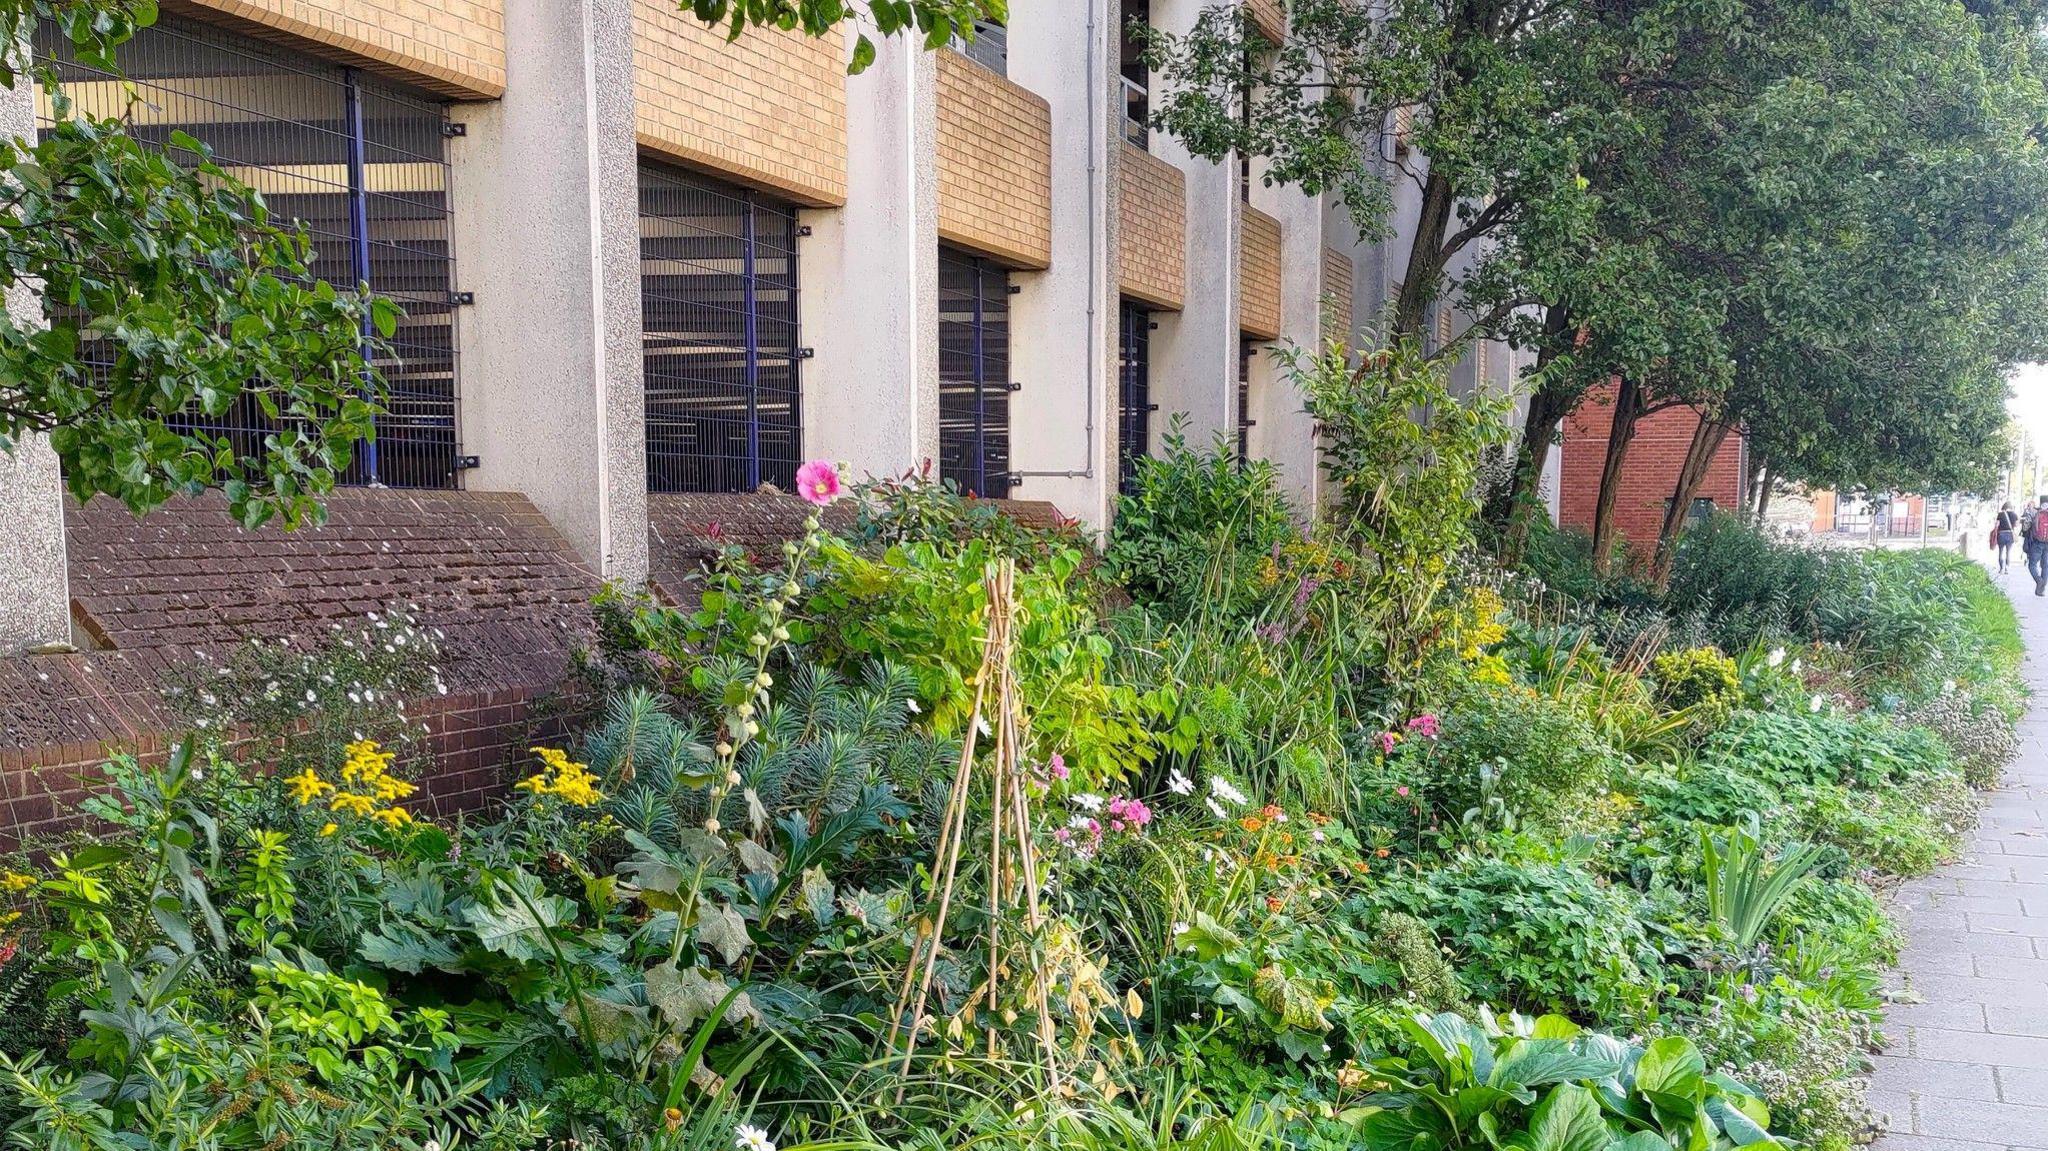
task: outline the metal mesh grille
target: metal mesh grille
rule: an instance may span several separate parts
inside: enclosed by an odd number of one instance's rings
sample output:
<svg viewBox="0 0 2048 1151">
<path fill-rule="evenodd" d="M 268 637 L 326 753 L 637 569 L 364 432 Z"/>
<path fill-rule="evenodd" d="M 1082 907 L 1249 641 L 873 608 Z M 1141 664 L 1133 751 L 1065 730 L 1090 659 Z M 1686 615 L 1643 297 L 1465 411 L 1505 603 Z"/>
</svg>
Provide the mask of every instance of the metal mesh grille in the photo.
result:
<svg viewBox="0 0 2048 1151">
<path fill-rule="evenodd" d="M 41 22 L 34 39 L 37 58 L 55 65 L 65 92 L 84 116 L 128 118 L 135 138 L 164 147 L 179 129 L 209 145 L 222 168 L 262 194 L 276 220 L 302 222 L 315 246 L 312 274 L 348 290 L 364 282 L 405 309 L 389 354 L 377 361 L 389 387 L 374 443 L 362 445 L 342 483 L 445 488 L 457 485 L 457 373 L 451 291 L 455 283 L 446 188 L 445 103 L 347 68 L 203 24 L 166 17 L 119 48 L 116 60 L 137 98 L 131 105 L 121 77 L 81 63 L 52 21 Z M 240 455 L 254 455 L 273 426 L 252 401 L 225 418 L 189 420 L 187 428 L 226 434 Z M 53 124 L 50 99 L 39 99 L 39 125 Z M 87 333 L 83 351 L 90 361 L 96 341 Z"/>
<path fill-rule="evenodd" d="M 1142 306 L 1125 300 L 1120 306 L 1119 436 L 1120 486 L 1126 491 L 1135 481 L 1135 460 L 1149 455 L 1149 433 L 1152 405 L 1149 400 L 1149 352 L 1150 312 Z"/>
<path fill-rule="evenodd" d="M 1250 429 L 1256 424 L 1250 417 L 1251 365 L 1254 354 L 1254 346 L 1252 341 L 1240 339 L 1237 399 L 1238 418 L 1237 423 L 1237 453 L 1240 461 L 1248 459 Z"/>
<path fill-rule="evenodd" d="M 1008 272 L 984 259 L 942 247 L 939 259 L 939 336 L 941 475 L 968 493 L 993 498 L 1007 498 L 1010 489 Z"/>
<path fill-rule="evenodd" d="M 646 429 L 649 490 L 664 492 L 750 491 L 765 481 L 790 491 L 801 450 L 799 376 L 797 223 L 794 209 L 752 192 L 643 160 L 639 179 Z"/>
</svg>

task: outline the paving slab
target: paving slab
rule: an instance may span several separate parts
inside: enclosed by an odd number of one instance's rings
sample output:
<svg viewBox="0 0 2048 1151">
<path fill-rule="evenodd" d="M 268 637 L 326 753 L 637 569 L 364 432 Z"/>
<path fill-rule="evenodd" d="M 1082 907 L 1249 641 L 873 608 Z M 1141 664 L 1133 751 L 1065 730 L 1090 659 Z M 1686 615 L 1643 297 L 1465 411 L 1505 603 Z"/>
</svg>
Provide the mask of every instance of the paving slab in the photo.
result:
<svg viewBox="0 0 2048 1151">
<path fill-rule="evenodd" d="M 1873 1146 L 1874 1151 L 2048 1151 L 2048 705 L 2023 720 L 2021 754 L 2000 788 L 1986 796 L 1982 821 L 1960 859 L 1932 876 L 1901 885 L 1893 902 L 1906 933 L 1900 968 L 1887 982 L 1901 998 L 1885 1022 L 1890 1048 L 1873 1062 L 1869 1097 L 1890 1128 Z M 2024 672 L 2037 700 L 2048 700 L 2048 601 L 2030 596 L 2025 581 L 2007 578 L 2006 590 L 2017 608 L 2028 652 Z"/>
</svg>

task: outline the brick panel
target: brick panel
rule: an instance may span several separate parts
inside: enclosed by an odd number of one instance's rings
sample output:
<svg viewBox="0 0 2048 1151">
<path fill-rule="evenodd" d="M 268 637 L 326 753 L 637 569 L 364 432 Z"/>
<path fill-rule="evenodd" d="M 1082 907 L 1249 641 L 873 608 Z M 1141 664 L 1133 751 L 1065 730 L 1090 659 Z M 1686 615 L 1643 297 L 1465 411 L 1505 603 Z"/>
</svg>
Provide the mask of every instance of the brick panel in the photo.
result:
<svg viewBox="0 0 2048 1151">
<path fill-rule="evenodd" d="M 503 0 L 174 0 L 164 5 L 167 10 L 204 19 L 230 17 L 286 37 L 302 39 L 330 48 L 375 70 L 456 97 L 501 97 L 507 84 Z M 241 31 L 258 31 L 238 25 Z"/>
<path fill-rule="evenodd" d="M 847 137 L 843 46 L 836 36 L 809 38 L 799 31 L 750 28 L 733 43 L 668 0 L 635 0 L 634 25 L 638 141 L 648 151 L 716 172 L 738 182 L 773 190 L 809 206 L 838 205 L 845 200 Z"/>
<path fill-rule="evenodd" d="M 1285 39 L 1286 15 L 1281 0 L 1244 0 L 1245 12 L 1258 32 L 1273 44 L 1279 44 Z"/>
<path fill-rule="evenodd" d="M 1051 259 L 1050 112 L 1045 100 L 950 49 L 937 55 L 938 110 L 937 115 L 938 231 L 943 241 L 1025 268 L 1045 268 Z"/>
<path fill-rule="evenodd" d="M 1324 341 L 1349 342 L 1354 320 L 1354 266 L 1348 255 L 1334 248 L 1326 248 L 1323 254 L 1323 311 L 1320 330 Z"/>
<path fill-rule="evenodd" d="M 1277 219 L 1245 204 L 1242 208 L 1238 277 L 1238 297 L 1240 328 L 1245 335 L 1260 339 L 1276 339 L 1280 336 L 1281 313 L 1281 228 Z"/>
<path fill-rule="evenodd" d="M 1185 295 L 1186 203 L 1184 176 L 1177 167 L 1129 143 L 1123 142 L 1119 167 L 1118 234 L 1119 288 L 1124 295 L 1168 309 L 1180 309 Z"/>
<path fill-rule="evenodd" d="M 1625 462 L 1613 514 L 1614 527 L 1636 556 L 1645 556 L 1655 543 L 1663 515 L 1700 417 L 1693 409 L 1679 405 L 1640 418 Z M 1562 427 L 1559 524 L 1590 532 L 1613 414 L 1611 387 L 1594 390 L 1565 420 Z M 1711 499 L 1722 510 L 1738 509 L 1742 502 L 1742 442 L 1739 433 L 1730 433 L 1713 459 L 1697 495 Z"/>
</svg>

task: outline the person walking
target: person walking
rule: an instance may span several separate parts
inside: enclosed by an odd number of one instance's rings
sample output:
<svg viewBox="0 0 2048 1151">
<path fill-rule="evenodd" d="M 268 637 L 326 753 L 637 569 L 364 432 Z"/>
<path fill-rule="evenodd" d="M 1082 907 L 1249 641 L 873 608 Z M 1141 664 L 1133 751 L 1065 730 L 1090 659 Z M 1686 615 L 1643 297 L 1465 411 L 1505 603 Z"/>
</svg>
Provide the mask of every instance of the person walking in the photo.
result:
<svg viewBox="0 0 2048 1151">
<path fill-rule="evenodd" d="M 2048 494 L 2038 497 L 2037 506 L 2029 511 L 2022 523 L 2022 531 L 2028 571 L 2034 580 L 2034 595 L 2039 596 L 2048 595 Z"/>
<path fill-rule="evenodd" d="M 1992 540 L 1996 550 L 1998 571 L 2003 574 L 2009 572 L 2010 556 L 2019 525 L 2019 517 L 2008 501 L 2003 503 L 1998 513 L 1993 527 Z"/>
</svg>

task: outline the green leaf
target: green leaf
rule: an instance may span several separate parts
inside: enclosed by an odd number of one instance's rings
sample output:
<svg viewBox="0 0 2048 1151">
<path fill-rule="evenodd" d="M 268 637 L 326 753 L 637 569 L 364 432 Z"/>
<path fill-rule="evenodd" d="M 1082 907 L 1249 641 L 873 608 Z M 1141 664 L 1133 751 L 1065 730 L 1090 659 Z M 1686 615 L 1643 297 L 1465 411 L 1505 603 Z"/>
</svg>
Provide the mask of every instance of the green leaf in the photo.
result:
<svg viewBox="0 0 2048 1151">
<path fill-rule="evenodd" d="M 858 75 L 866 71 L 876 59 L 876 50 L 873 42 L 863 33 L 857 36 L 851 59 L 847 69 L 848 75 Z"/>
<path fill-rule="evenodd" d="M 476 902 L 463 907 L 462 917 L 484 948 L 525 963 L 549 958 L 548 932 L 574 920 L 575 907 L 569 900 L 545 893 L 538 879 L 523 871 L 515 871 L 493 891 L 489 902 Z"/>
<path fill-rule="evenodd" d="M 1704 1059 L 1695 1045 L 1687 1037 L 1669 1036 L 1651 1043 L 1644 1051 L 1635 1069 L 1634 1088 L 1645 1095 L 1661 1094 L 1679 1097 L 1691 1101 L 1699 1099 L 1703 1093 L 1706 1068 Z"/>
<path fill-rule="evenodd" d="M 1578 1049 L 1571 1043 L 1561 1039 L 1533 1039 L 1520 1041 L 1497 1059 L 1488 1081 L 1498 1086 L 1517 1085 L 1536 1087 L 1557 1083 L 1605 1079 L 1621 1071 L 1620 1064 L 1599 1054 Z"/>
<path fill-rule="evenodd" d="M 716 950 L 727 965 L 735 962 L 748 950 L 752 942 L 743 919 L 735 910 L 725 903 L 712 903 L 697 925 L 697 937 L 700 945 Z"/>
<path fill-rule="evenodd" d="M 1563 1084 L 1553 1089 L 1531 1114 L 1526 1143 L 1528 1151 L 1605 1151 L 1612 1140 L 1612 1134 L 1591 1091 L 1574 1084 Z"/>
</svg>

